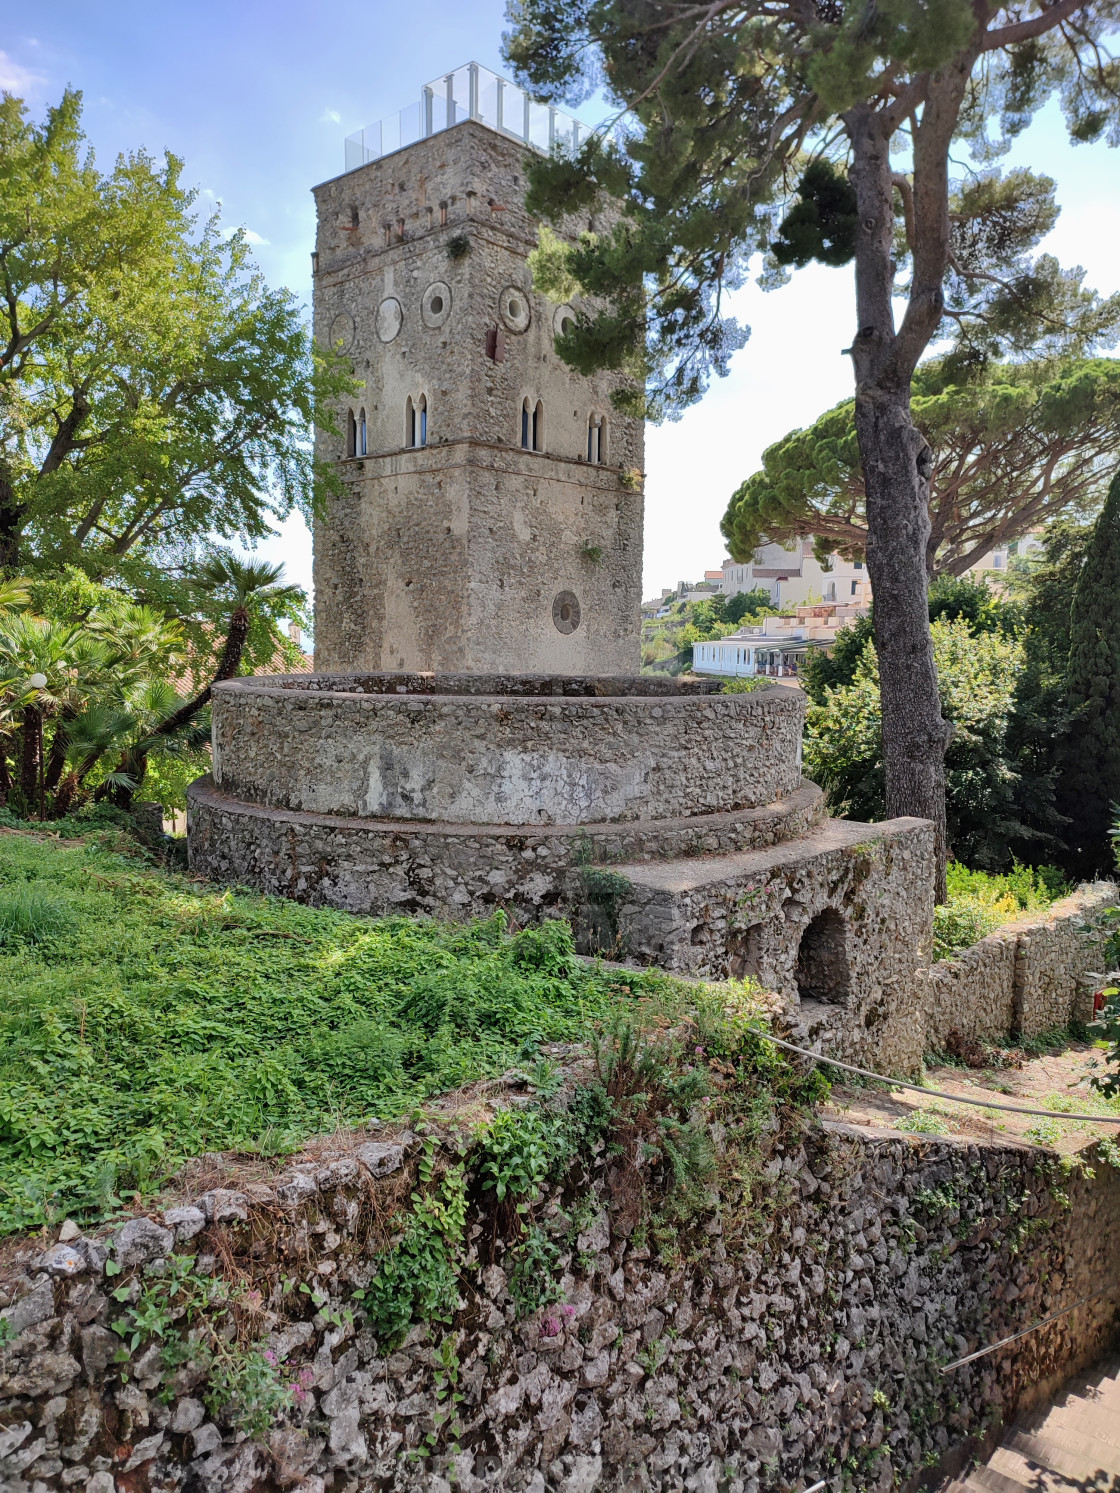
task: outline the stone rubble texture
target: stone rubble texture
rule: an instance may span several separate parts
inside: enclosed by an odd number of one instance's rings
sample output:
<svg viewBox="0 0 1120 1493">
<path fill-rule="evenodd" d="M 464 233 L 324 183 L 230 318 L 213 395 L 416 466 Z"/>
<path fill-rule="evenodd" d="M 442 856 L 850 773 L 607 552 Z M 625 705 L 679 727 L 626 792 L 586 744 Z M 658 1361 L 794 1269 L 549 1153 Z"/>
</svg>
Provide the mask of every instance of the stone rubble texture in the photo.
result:
<svg viewBox="0 0 1120 1493">
<path fill-rule="evenodd" d="M 1120 1272 L 1120 1173 L 1109 1166 L 1065 1179 L 1053 1154 L 1020 1146 L 913 1137 L 824 1122 L 776 1147 L 764 1179 L 779 1208 L 754 1237 L 728 1239 L 718 1211 L 700 1223 L 705 1245 L 691 1264 L 664 1258 L 613 1228 L 605 1201 L 603 1156 L 586 1179 L 579 1234 L 556 1265 L 564 1300 L 519 1317 L 500 1249 L 490 1264 L 471 1247 L 453 1324 L 416 1324 L 400 1349 L 384 1351 L 360 1314 L 344 1315 L 378 1266 L 367 1237 L 368 1209 L 409 1176 L 419 1144 L 408 1134 L 294 1169 L 271 1186 L 257 1184 L 124 1225 L 113 1238 L 80 1240 L 81 1274 L 51 1272 L 54 1252 L 29 1241 L 0 1295 L 8 1340 L 0 1346 L 0 1485 L 6 1493 L 254 1493 L 359 1490 L 660 1490 L 664 1493 L 761 1493 L 828 1477 L 830 1486 L 885 1491 L 976 1439 L 1044 1393 L 1050 1382 L 1090 1362 L 1116 1329 L 1117 1301 L 1101 1296 L 1018 1344 L 944 1377 L 939 1366 L 1083 1298 Z M 302 1402 L 264 1434 L 250 1438 L 207 1411 L 205 1387 L 188 1361 L 167 1378 L 157 1344 L 128 1353 L 110 1325 L 118 1310 L 104 1261 L 145 1244 L 139 1279 L 165 1268 L 148 1246 L 167 1244 L 189 1209 L 225 1219 L 180 1244 L 207 1270 L 224 1257 L 242 1283 L 259 1283 L 264 1297 L 263 1342 L 306 1387 Z M 302 1318 L 284 1317 L 269 1287 L 283 1274 L 313 1283 Z M 447 1391 L 438 1349 L 451 1332 L 458 1347 L 457 1428 L 445 1434 Z M 574 1201 L 555 1192 L 536 1211 L 546 1224 Z M 469 1237 L 489 1237 L 493 1219 L 475 1205 Z M 387 1148 L 401 1152 L 398 1166 L 384 1174 Z"/>
</svg>

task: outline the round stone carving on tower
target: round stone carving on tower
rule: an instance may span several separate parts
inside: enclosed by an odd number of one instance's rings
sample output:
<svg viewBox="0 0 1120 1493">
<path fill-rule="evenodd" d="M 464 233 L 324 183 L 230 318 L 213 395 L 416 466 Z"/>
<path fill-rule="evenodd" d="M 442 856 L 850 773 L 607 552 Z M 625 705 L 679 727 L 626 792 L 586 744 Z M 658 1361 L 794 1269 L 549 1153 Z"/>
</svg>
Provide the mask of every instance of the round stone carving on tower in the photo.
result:
<svg viewBox="0 0 1120 1493">
<path fill-rule="evenodd" d="M 441 327 L 449 317 L 452 305 L 452 293 L 450 288 L 445 282 L 437 281 L 428 286 L 421 299 L 421 315 L 424 325 L 433 329 Z"/>
<path fill-rule="evenodd" d="M 516 286 L 507 286 L 501 293 L 499 299 L 499 314 L 508 331 L 519 334 L 527 331 L 531 321 L 531 311 L 528 294 Z"/>
<path fill-rule="evenodd" d="M 576 320 L 576 314 L 572 306 L 567 303 L 556 308 L 553 319 L 554 335 L 558 337 L 566 335 L 575 328 Z"/>
<path fill-rule="evenodd" d="M 399 301 L 393 297 L 388 297 L 381 302 L 377 313 L 376 328 L 379 339 L 384 343 L 392 342 L 400 332 L 403 322 L 403 310 Z"/>
<path fill-rule="evenodd" d="M 561 634 L 567 635 L 576 631 L 580 625 L 581 611 L 578 599 L 571 590 L 564 590 L 557 594 L 553 603 L 552 614 L 554 625 Z"/>
<path fill-rule="evenodd" d="M 355 323 L 349 312 L 339 311 L 332 320 L 328 336 L 328 341 L 330 346 L 344 353 L 348 352 L 352 345 L 355 333 Z"/>
</svg>

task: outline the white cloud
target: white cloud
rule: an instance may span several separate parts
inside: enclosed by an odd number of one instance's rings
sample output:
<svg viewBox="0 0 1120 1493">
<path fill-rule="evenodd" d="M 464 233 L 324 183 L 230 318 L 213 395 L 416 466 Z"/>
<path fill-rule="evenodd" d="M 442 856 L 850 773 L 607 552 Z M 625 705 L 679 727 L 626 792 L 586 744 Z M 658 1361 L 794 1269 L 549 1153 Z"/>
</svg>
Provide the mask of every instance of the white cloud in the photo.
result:
<svg viewBox="0 0 1120 1493">
<path fill-rule="evenodd" d="M 244 236 L 247 242 L 251 245 L 264 245 L 269 243 L 270 241 L 255 232 L 251 230 L 244 230 Z"/>
<path fill-rule="evenodd" d="M 342 120 L 340 113 L 338 111 L 328 108 L 324 108 L 318 122 L 323 123 L 341 124 Z"/>
<path fill-rule="evenodd" d="M 37 85 L 46 81 L 42 74 L 36 73 L 15 61 L 7 52 L 0 50 L 0 89 L 17 95 L 22 95 L 31 90 Z"/>
</svg>

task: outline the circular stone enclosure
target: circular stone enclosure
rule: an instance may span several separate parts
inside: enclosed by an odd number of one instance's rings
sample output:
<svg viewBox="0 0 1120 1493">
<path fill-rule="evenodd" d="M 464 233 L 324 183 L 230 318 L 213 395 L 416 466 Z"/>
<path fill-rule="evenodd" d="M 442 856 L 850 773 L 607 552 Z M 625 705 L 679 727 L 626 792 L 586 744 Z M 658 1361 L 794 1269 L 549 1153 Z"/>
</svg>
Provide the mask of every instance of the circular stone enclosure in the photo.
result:
<svg viewBox="0 0 1120 1493">
<path fill-rule="evenodd" d="M 214 782 L 224 795 L 265 807 L 362 818 L 491 825 L 574 825 L 671 819 L 771 804 L 794 793 L 800 784 L 800 741 L 805 706 L 802 692 L 776 686 L 749 693 L 723 695 L 719 682 L 637 676 L 612 678 L 387 673 L 251 677 L 216 684 L 212 700 Z"/>
</svg>

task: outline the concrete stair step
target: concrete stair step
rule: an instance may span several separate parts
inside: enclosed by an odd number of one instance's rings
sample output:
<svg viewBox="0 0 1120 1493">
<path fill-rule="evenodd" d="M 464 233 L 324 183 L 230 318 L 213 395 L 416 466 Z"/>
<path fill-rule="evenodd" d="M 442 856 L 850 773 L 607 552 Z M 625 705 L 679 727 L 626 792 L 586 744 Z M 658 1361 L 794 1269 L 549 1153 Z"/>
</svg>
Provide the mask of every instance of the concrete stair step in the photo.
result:
<svg viewBox="0 0 1120 1493">
<path fill-rule="evenodd" d="M 1109 1473 L 1095 1459 L 1070 1452 L 1034 1437 L 1027 1437 L 1012 1431 L 989 1459 L 989 1468 L 1034 1487 L 1073 1488 L 1088 1484 L 1105 1488 L 1112 1481 Z M 1039 1478 L 1054 1480 L 1040 1483 Z"/>
<path fill-rule="evenodd" d="M 1049 1436 L 1013 1429 L 1003 1441 L 1003 1446 L 1049 1467 L 1053 1470 L 1076 1477 L 1086 1477 L 1102 1472 L 1120 1472 L 1120 1462 L 1114 1449 L 1103 1443 L 1096 1443 L 1088 1436 L 1068 1433 Z"/>
<path fill-rule="evenodd" d="M 1079 1455 L 1084 1445 L 1086 1454 L 1102 1458 L 1109 1471 L 1120 1472 L 1120 1417 L 1112 1410 L 1094 1406 L 1079 1399 L 1051 1408 L 1042 1415 L 1020 1422 L 1016 1429 L 1025 1435 L 1033 1436 Z"/>
<path fill-rule="evenodd" d="M 965 1480 L 963 1486 L 967 1493 L 1023 1493 L 1023 1489 L 1030 1493 L 1035 1485 L 1030 1481 L 1022 1481 L 1017 1478 L 996 1470 L 989 1465 L 982 1464 L 973 1468 Z"/>
</svg>

